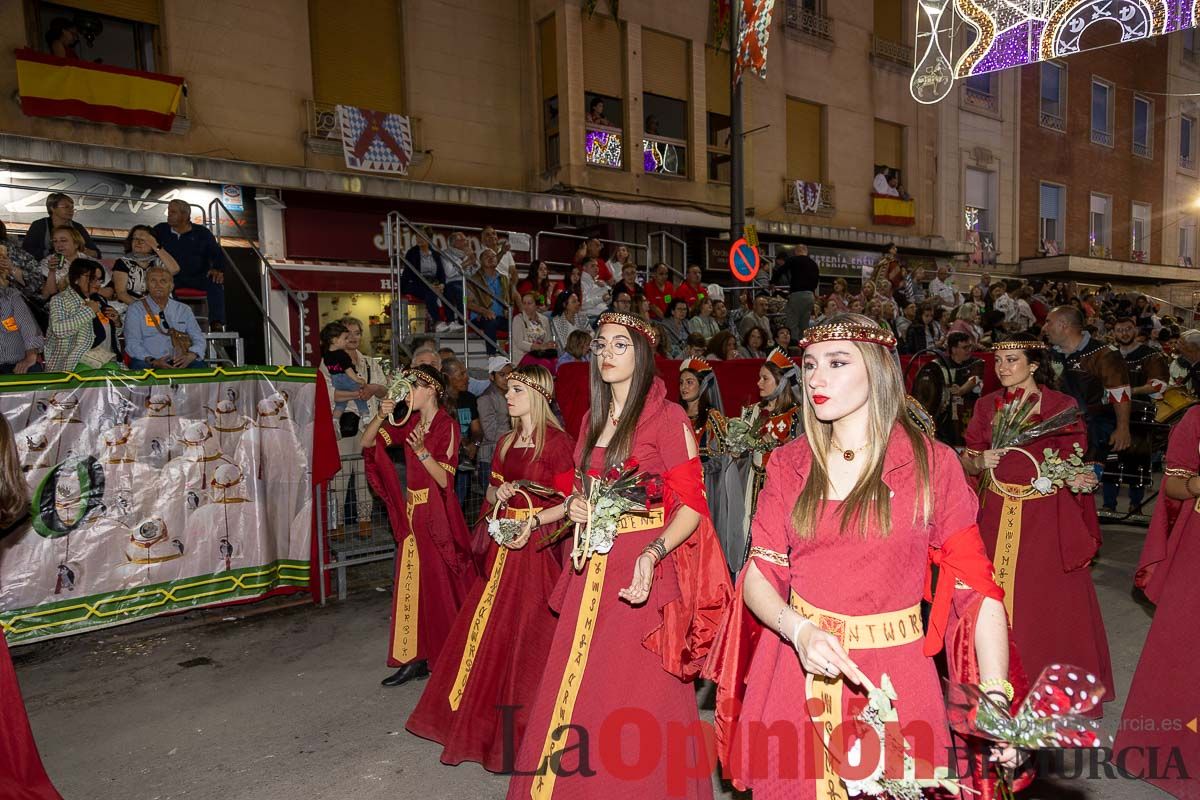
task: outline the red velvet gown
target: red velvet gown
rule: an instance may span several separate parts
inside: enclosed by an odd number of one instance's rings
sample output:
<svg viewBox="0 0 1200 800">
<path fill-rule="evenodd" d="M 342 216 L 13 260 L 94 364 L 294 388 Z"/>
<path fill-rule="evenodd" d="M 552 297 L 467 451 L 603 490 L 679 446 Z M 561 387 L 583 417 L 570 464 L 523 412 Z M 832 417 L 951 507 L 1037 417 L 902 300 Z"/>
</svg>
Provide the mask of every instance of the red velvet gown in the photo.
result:
<svg viewBox="0 0 1200 800">
<path fill-rule="evenodd" d="M 1196 504 L 1169 500 L 1164 492 L 1158 500 L 1136 579 L 1157 608 L 1135 672 L 1114 745 L 1114 752 L 1127 751 L 1128 769 L 1177 798 L 1200 799 L 1200 735 L 1185 727 L 1200 711 L 1200 693 L 1193 646 L 1200 595 L 1200 514 Z M 1189 410 L 1171 432 L 1166 457 L 1166 473 L 1186 478 L 1200 473 L 1200 407 Z M 1157 755 L 1157 776 L 1151 774 L 1149 754 Z M 1173 747 L 1178 755 L 1173 766 L 1168 762 Z M 1179 765 L 1190 779 L 1184 781 Z"/>
<path fill-rule="evenodd" d="M 651 504 L 651 510 L 662 512 L 664 524 L 621 533 L 609 554 L 593 556 L 578 573 L 568 562 L 553 599 L 561 614 L 518 759 L 507 797 L 557 800 L 672 797 L 711 798 L 712 763 L 701 743 L 696 694 L 690 680 L 697 677 L 731 594 L 728 575 L 704 499 L 700 461 L 688 456 L 689 420 L 681 407 L 667 402 L 664 384 L 656 378 L 636 429 L 632 454 L 642 472 L 662 476 L 666 485 L 662 500 Z M 635 607 L 618 598 L 618 592 L 630 584 L 638 555 L 656 538 L 683 503 L 702 515 L 694 533 L 658 565 L 647 602 Z M 595 448 L 589 470 L 598 472 L 603 462 L 604 448 Z M 668 752 L 667 733 L 675 732 L 678 749 Z M 578 465 L 585 433 L 581 434 L 575 456 Z M 546 753 L 553 753 L 554 768 L 546 769 Z M 521 774 L 535 771 L 543 764 L 542 775 Z"/>
<path fill-rule="evenodd" d="M 975 523 L 977 503 L 953 450 L 929 439 L 934 504 L 929 527 L 924 526 L 918 502 L 913 446 L 899 426 L 894 428 L 885 456 L 883 480 L 891 488 L 891 531 L 885 538 L 874 530 L 865 538 L 843 529 L 840 500 L 825 502 L 812 537 L 799 537 L 791 521 L 792 510 L 811 469 L 812 452 L 805 435 L 773 452 L 753 524 L 751 562 L 785 599 L 798 594 L 807 607 L 853 617 L 903 612 L 902 620 L 882 623 L 848 622 L 817 612 L 806 613 L 819 627 L 841 638 L 851 657 L 877 687 L 886 672 L 895 688 L 900 725 L 918 739 L 912 755 L 927 764 L 919 774 L 931 778 L 934 766 L 946 766 L 951 740 L 943 694 L 933 656 L 958 630 L 959 617 L 974 616 L 982 593 L 999 599 L 999 589 L 987 578 L 988 568 Z M 844 797 L 846 790 L 834 775 L 857 777 L 828 763 L 818 726 L 825 724 L 808 713 L 805 673 L 794 647 L 759 622 L 741 602 L 745 575 L 743 570 L 730 618 L 723 627 L 706 673 L 718 679 L 717 734 L 724 773 L 738 788 L 751 787 L 755 800 Z M 850 723 L 865 701 L 865 693 L 842 679 L 825 691 L 817 682 L 812 695 L 839 709 L 842 723 Z M 932 556 L 942 567 L 928 633 L 922 631 L 919 604 L 928 590 L 927 566 Z M 958 655 L 951 653 L 952 668 L 958 680 L 972 679 L 961 674 Z M 971 588 L 955 589 L 955 577 Z"/>
<path fill-rule="evenodd" d="M 17 678 L 3 634 L 0 632 L 0 796 L 8 800 L 61 800 L 44 769 L 30 728 Z"/>
<path fill-rule="evenodd" d="M 1006 591 L 1006 603 L 1010 609 L 1011 634 L 1028 677 L 1033 680 L 1051 663 L 1073 664 L 1095 675 L 1107 689 L 1103 702 L 1113 700 L 1114 686 L 1106 632 L 1089 567 L 1100 546 L 1101 536 L 1092 494 L 1076 494 L 1065 488 L 1047 496 L 1036 495 L 1017 504 L 1005 502 L 1005 497 L 992 489 L 985 492 L 980 501 L 979 527 L 989 556 L 995 560 L 1003 519 L 1019 520 L 1020 534 L 1015 546 L 1016 566 L 1007 572 L 997 561 L 997 581 Z M 981 451 L 990 448 L 992 424 L 1003 389 L 981 397 L 965 434 L 966 448 Z M 1065 431 L 1044 437 L 1022 447 L 1041 461 L 1045 449 L 1052 448 L 1066 459 L 1076 442 L 1087 452 L 1086 431 L 1081 421 Z M 994 473 L 996 480 L 1028 487 L 1035 474 L 1034 465 L 1021 453 L 1006 453 Z M 1045 420 L 1076 403 L 1066 394 L 1043 388 L 1040 415 Z"/>
<path fill-rule="evenodd" d="M 436 661 L 464 599 L 477 574 L 471 560 L 469 533 L 453 487 L 459 448 L 459 426 L 440 408 L 425 437 L 425 447 L 448 474 L 447 487 L 439 487 L 405 441 L 420 418 L 416 413 L 400 428 L 384 422 L 375 443 L 362 449 L 368 484 L 386 504 L 397 547 L 393 606 L 387 664 L 394 667 L 425 659 L 432 666 Z M 408 488 L 402 489 L 393 464 L 385 450 L 390 447 L 404 447 Z"/>
<path fill-rule="evenodd" d="M 559 522 L 536 529 L 524 549 L 512 550 L 498 546 L 490 537 L 484 577 L 477 579 L 460 612 L 423 695 L 407 723 L 408 731 L 444 745 L 441 761 L 450 765 L 473 760 L 493 772 L 509 771 L 528 722 L 530 706 L 547 658 L 557 621 L 549 606 L 549 597 L 562 572 L 563 544 L 538 547 L 538 542 L 556 531 Z M 573 441 L 565 432 L 548 426 L 540 458 L 533 460 L 533 448 L 511 447 L 502 458 L 499 447 L 492 467 L 491 484 L 494 488 L 507 481 L 523 479 L 553 487 L 556 476 L 573 471 Z M 524 496 L 517 494 L 502 516 L 524 519 L 530 513 Z M 532 494 L 535 509 L 559 504 L 562 498 L 545 499 Z"/>
</svg>

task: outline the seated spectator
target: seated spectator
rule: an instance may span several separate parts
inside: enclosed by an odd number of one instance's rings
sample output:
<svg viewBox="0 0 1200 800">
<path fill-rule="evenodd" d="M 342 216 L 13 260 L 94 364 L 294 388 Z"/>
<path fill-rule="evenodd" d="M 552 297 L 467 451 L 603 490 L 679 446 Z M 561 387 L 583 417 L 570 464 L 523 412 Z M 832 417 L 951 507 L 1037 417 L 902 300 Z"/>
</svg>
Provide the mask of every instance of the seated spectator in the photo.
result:
<svg viewBox="0 0 1200 800">
<path fill-rule="evenodd" d="M 492 251 L 496 256 L 496 270 L 506 278 L 511 294 L 507 294 L 502 298 L 505 303 L 515 306 L 520 300 L 515 294 L 519 278 L 516 262 L 511 250 L 511 245 L 507 239 L 501 240 L 493 225 L 485 225 L 481 230 L 480 237 L 482 249 Z"/>
<path fill-rule="evenodd" d="M 551 279 L 549 265 L 544 259 L 537 259 L 529 265 L 527 276 L 520 281 L 517 288 L 518 294 L 522 297 L 526 294 L 532 294 L 538 311 L 544 313 L 549 310 L 554 299 L 562 290 L 561 284 Z"/>
<path fill-rule="evenodd" d="M 61 226 L 54 229 L 52 237 L 53 252 L 43 258 L 38 266 L 41 297 L 44 301 L 50 298 L 66 287 L 69 267 L 77 258 L 91 259 L 83 252 L 84 238 L 72 226 Z"/>
<path fill-rule="evenodd" d="M 675 288 L 669 280 L 669 267 L 663 262 L 658 262 L 654 267 L 651 281 L 644 286 L 644 293 L 649 303 L 651 316 L 656 320 L 663 319 L 667 314 L 667 306 L 674 298 Z"/>
<path fill-rule="evenodd" d="M 554 340 L 552 325 L 549 319 L 538 311 L 534 293 L 528 292 L 521 297 L 521 310 L 512 321 L 510 348 L 511 360 L 519 366 L 530 364 L 541 364 L 553 374 L 556 370 L 558 355 L 558 348 Z"/>
<path fill-rule="evenodd" d="M 914 355 L 922 351 L 937 348 L 943 337 L 943 333 L 935 318 L 935 307 L 929 303 L 919 306 L 919 316 L 909 327 L 906 333 L 906 353 Z"/>
<path fill-rule="evenodd" d="M 707 353 L 707 340 L 703 335 L 694 332 L 687 335 L 686 346 L 682 358 L 704 358 Z"/>
<path fill-rule="evenodd" d="M 555 301 L 552 313 L 552 322 L 555 338 L 561 348 L 565 348 L 568 338 L 573 331 L 585 331 L 590 341 L 594 332 L 586 317 L 581 311 L 580 299 L 572 292 L 566 291 L 561 293 Z"/>
<path fill-rule="evenodd" d="M 784 352 L 791 354 L 792 348 L 792 335 L 790 329 L 786 326 L 781 325 L 776 329 L 774 337 L 775 346 Z"/>
<path fill-rule="evenodd" d="M 93 258 L 99 258 L 100 254 L 99 249 L 84 226 L 73 220 L 75 210 L 74 201 L 66 194 L 56 192 L 48 195 L 45 205 L 49 216 L 33 221 L 22 240 L 22 246 L 35 260 L 40 261 L 53 252 L 52 237 L 54 229 L 63 226 L 73 227 L 80 236 L 82 242 L 79 249 Z"/>
<path fill-rule="evenodd" d="M 605 105 L 604 100 L 600 97 L 594 96 L 588 106 L 588 111 L 586 116 L 588 124 L 613 127 L 612 123 L 605 117 Z"/>
<path fill-rule="evenodd" d="M 666 341 L 663 348 L 667 353 L 669 358 L 681 358 L 687 356 L 687 341 L 689 332 L 687 326 L 688 305 L 686 301 L 676 298 L 668 305 L 669 315 L 659 323 L 666 336 Z"/>
<path fill-rule="evenodd" d="M 443 296 L 447 306 L 446 321 L 435 326 L 436 332 L 450 332 L 462 330 L 466 314 L 464 303 L 466 280 L 478 270 L 478 257 L 465 234 L 461 231 L 455 231 L 450 235 L 447 246 L 444 250 L 442 260 L 446 282 L 443 289 Z"/>
<path fill-rule="evenodd" d="M 0 220 L 0 270 L 6 271 L 11 285 L 22 294 L 31 308 L 44 306 L 41 290 L 44 283 L 39 268 L 38 262 L 32 255 L 22 248 L 14 236 L 9 235 L 4 223 Z"/>
<path fill-rule="evenodd" d="M 633 304 L 630 295 L 624 292 L 614 296 L 610 309 L 616 312 L 629 314 L 633 314 Z"/>
<path fill-rule="evenodd" d="M 754 327 L 765 331 L 770 329 L 770 321 L 768 317 L 769 297 L 764 293 L 759 293 L 754 299 L 752 311 L 745 313 L 742 317 L 738 325 L 739 334 L 743 337 L 743 347 L 745 334 Z"/>
<path fill-rule="evenodd" d="M 557 365 L 560 369 L 564 363 L 587 363 L 590 354 L 589 347 L 592 337 L 588 331 L 576 329 L 571 331 L 567 337 L 566 344 L 557 360 Z"/>
<path fill-rule="evenodd" d="M 734 329 L 728 306 L 724 300 L 715 300 L 713 306 L 713 317 L 716 322 L 719 331 L 733 331 Z"/>
<path fill-rule="evenodd" d="M 631 299 L 630 308 L 632 314 L 648 322 L 652 321 L 651 308 L 649 301 L 644 293 Z"/>
<path fill-rule="evenodd" d="M 583 260 L 581 277 L 583 290 L 582 303 L 582 311 L 589 320 L 589 325 L 594 326 L 600 314 L 607 310 L 611 301 L 611 292 L 607 284 L 600 277 L 598 259 L 588 256 Z"/>
<path fill-rule="evenodd" d="M 0 374 L 22 374 L 42 371 L 43 367 L 38 362 L 44 343 L 39 327 L 21 293 L 9 283 L 11 268 L 0 262 Z"/>
<path fill-rule="evenodd" d="M 76 22 L 66 17 L 57 17 L 51 20 L 45 38 L 50 54 L 56 57 L 69 60 L 79 60 L 77 47 L 80 40 L 80 36 Z"/>
<path fill-rule="evenodd" d="M 708 359 L 731 360 L 739 358 L 738 349 L 738 342 L 731 330 L 722 330 L 710 339 L 708 343 Z"/>
<path fill-rule="evenodd" d="M 124 246 L 125 255 L 115 261 L 112 273 L 112 286 L 115 300 L 122 304 L 121 311 L 145 296 L 147 291 L 146 276 L 149 268 L 159 265 L 163 266 L 171 276 L 178 275 L 180 268 L 174 257 L 159 244 L 150 227 L 145 225 L 135 225 L 128 233 Z"/>
<path fill-rule="evenodd" d="M 824 324 L 838 314 L 845 312 L 838 297 L 831 293 L 826 299 L 819 315 L 815 316 L 812 320 L 812 325 L 817 325 Z"/>
<path fill-rule="evenodd" d="M 500 329 L 506 326 L 504 298 L 510 297 L 510 286 L 507 276 L 498 271 L 496 253 L 489 249 L 484 249 L 480 255 L 481 268 L 468 287 L 468 298 L 467 302 L 473 323 L 488 337 L 484 342 L 487 355 L 496 355 L 498 351 L 497 344 Z"/>
<path fill-rule="evenodd" d="M 977 342 L 982 336 L 982 331 L 977 324 L 979 315 L 975 303 L 967 302 L 959 306 L 954 313 L 954 320 L 948 328 L 946 333 L 962 333 L 969 336 Z"/>
<path fill-rule="evenodd" d="M 440 322 L 440 307 L 443 288 L 446 282 L 445 271 L 441 254 L 433 250 L 430 244 L 432 231 L 427 228 L 423 228 L 416 244 L 406 252 L 404 270 L 401 277 L 401 292 L 406 295 L 418 298 L 424 302 L 427 314 L 427 328 L 438 326 Z M 444 325 L 441 330 L 447 330 Z"/>
<path fill-rule="evenodd" d="M 627 294 L 631 297 L 637 297 L 645 293 L 637 278 L 637 266 L 631 262 L 626 264 L 620 269 L 621 280 L 615 284 L 612 291 L 614 299 L 621 294 Z"/>
<path fill-rule="evenodd" d="M 225 319 L 225 300 L 224 285 L 225 256 L 212 233 L 205 227 L 191 224 L 190 207 L 186 201 L 177 198 L 168 204 L 167 221 L 154 226 L 152 233 L 165 250 L 174 258 L 180 269 L 174 277 L 174 287 L 206 291 L 209 328 L 215 331 L 223 330 Z"/>
<path fill-rule="evenodd" d="M 148 268 L 146 275 L 147 295 L 130 305 L 125 316 L 125 345 L 131 369 L 204 368 L 205 338 L 190 307 L 170 297 L 173 287 L 173 279 L 166 266 L 156 265 Z"/>
<path fill-rule="evenodd" d="M 707 297 L 699 302 L 696 314 L 688 322 L 688 331 L 701 334 L 706 341 L 714 336 L 720 329 L 720 325 L 713 316 L 714 302 Z"/>
<path fill-rule="evenodd" d="M 689 313 L 695 312 L 700 302 L 707 297 L 707 290 L 702 281 L 702 270 L 697 264 L 688 265 L 685 282 L 676 287 L 675 298 L 684 300 L 687 304 Z"/>
<path fill-rule="evenodd" d="M 636 285 L 636 280 L 637 266 L 632 257 L 626 245 L 618 245 L 615 250 L 613 255 L 607 262 L 608 271 L 611 277 L 621 276 L 624 281 L 627 269 L 632 268 L 632 273 L 634 277 L 633 285 Z"/>
<path fill-rule="evenodd" d="M 743 334 L 739 351 L 739 357 L 746 359 L 766 359 L 766 354 L 765 350 L 769 337 L 765 329 L 758 327 L 750 327 Z"/>
<path fill-rule="evenodd" d="M 50 325 L 45 344 L 45 366 L 47 371 L 57 372 L 120 368 L 116 361 L 116 336 L 113 321 L 119 317 L 98 293 L 103 274 L 103 266 L 98 262 L 85 258 L 78 258 L 73 261 L 67 271 L 67 288 L 53 296 L 49 303 Z"/>
</svg>

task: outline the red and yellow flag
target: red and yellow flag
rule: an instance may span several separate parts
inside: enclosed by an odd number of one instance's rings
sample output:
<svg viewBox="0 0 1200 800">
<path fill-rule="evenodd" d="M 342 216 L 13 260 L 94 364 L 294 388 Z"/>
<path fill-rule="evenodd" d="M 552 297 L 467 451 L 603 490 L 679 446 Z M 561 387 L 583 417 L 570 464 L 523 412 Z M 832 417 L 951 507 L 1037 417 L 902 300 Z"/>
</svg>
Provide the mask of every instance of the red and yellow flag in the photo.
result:
<svg viewBox="0 0 1200 800">
<path fill-rule="evenodd" d="M 56 57 L 28 49 L 19 49 L 15 54 L 22 111 L 28 116 L 72 117 L 130 127 L 147 127 L 165 131 L 170 130 L 182 96 L 184 78 Z"/>
</svg>

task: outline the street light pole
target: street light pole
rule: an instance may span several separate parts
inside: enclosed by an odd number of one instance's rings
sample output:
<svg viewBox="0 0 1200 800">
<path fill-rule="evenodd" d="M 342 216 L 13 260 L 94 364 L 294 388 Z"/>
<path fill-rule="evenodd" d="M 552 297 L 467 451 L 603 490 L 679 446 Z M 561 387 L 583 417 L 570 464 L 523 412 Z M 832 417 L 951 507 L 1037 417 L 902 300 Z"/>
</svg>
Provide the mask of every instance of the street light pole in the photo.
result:
<svg viewBox="0 0 1200 800">
<path fill-rule="evenodd" d="M 743 124 L 742 103 L 742 80 L 737 75 L 737 45 L 741 20 L 740 4 L 731 2 L 730 41 L 730 118 L 730 160 L 730 241 L 733 242 L 742 237 L 745 218 L 744 195 Z"/>
</svg>

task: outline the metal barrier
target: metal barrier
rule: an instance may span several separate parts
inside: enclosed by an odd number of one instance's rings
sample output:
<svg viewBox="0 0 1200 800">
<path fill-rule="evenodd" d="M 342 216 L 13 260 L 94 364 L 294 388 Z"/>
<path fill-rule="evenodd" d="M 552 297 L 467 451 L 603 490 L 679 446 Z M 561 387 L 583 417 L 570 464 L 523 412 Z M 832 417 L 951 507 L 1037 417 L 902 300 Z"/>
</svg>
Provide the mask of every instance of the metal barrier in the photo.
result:
<svg viewBox="0 0 1200 800">
<path fill-rule="evenodd" d="M 319 597 L 322 606 L 329 600 L 325 577 L 328 573 L 337 599 L 346 599 L 350 569 L 367 564 L 392 561 L 395 550 L 395 544 L 385 505 L 373 493 L 367 483 L 361 455 L 343 455 L 341 461 L 343 469 L 320 489 L 313 498 L 313 512 L 318 522 L 318 567 L 321 573 Z"/>
<path fill-rule="evenodd" d="M 542 258 L 540 250 L 542 236 L 580 241 L 586 241 L 595 238 L 603 244 L 622 246 L 642 252 L 643 256 L 642 262 L 649 262 L 649 244 L 641 244 L 617 240 L 611 240 L 595 237 L 564 233 L 556 231 L 539 231 L 534 238 L 533 261 L 546 260 L 548 264 L 565 264 L 569 268 L 573 266 L 573 262 L 560 262 Z M 632 251 L 630 255 L 635 255 Z M 635 261 L 639 260 L 635 256 Z"/>
<path fill-rule="evenodd" d="M 686 268 L 688 263 L 688 249 L 686 241 L 666 231 L 656 231 L 649 234 L 647 240 L 647 248 L 646 281 L 650 281 L 652 265 L 660 261 L 667 264 L 669 271 L 682 279 L 686 279 Z M 682 249 L 682 258 L 680 263 L 684 265 L 682 270 L 672 266 L 672 260 L 668 254 L 668 248 L 670 241 L 678 244 Z M 654 244 L 657 236 L 660 240 L 657 257 L 655 257 Z"/>
</svg>

